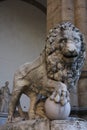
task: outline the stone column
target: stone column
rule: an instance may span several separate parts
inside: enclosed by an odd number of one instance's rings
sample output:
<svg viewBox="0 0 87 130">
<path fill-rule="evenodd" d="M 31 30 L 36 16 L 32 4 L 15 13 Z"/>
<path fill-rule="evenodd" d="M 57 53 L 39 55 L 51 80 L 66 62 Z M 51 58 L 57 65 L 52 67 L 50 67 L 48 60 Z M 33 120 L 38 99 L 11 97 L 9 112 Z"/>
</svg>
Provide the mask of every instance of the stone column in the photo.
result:
<svg viewBox="0 0 87 130">
<path fill-rule="evenodd" d="M 73 23 L 74 23 L 74 4 L 73 0 L 61 0 L 61 21 L 69 21 Z"/>
<path fill-rule="evenodd" d="M 48 30 L 55 26 L 57 24 L 63 21 L 72 21 L 70 22 L 74 23 L 74 5 L 73 0 L 55 0 L 55 3 L 54 0 L 47 0 L 47 33 L 48 31 Z"/>
<path fill-rule="evenodd" d="M 75 24 L 81 31 L 84 35 L 85 37 L 86 47 L 87 45 L 87 0 L 76 0 L 74 1 L 75 9 Z M 79 81 L 78 88 L 78 95 L 79 99 L 78 97 L 79 101 L 78 99 L 79 105 L 81 107 L 87 107 L 87 55 L 86 57 L 85 64 L 84 65 L 82 74 L 81 78 L 82 77 Z M 86 49 L 86 56 L 87 54 L 87 47 Z"/>
<path fill-rule="evenodd" d="M 85 37 L 85 41 L 87 42 L 87 0 L 74 0 L 75 12 L 75 24 L 81 31 L 84 35 Z M 86 59 L 85 64 L 83 70 L 87 71 L 87 56 Z M 85 44 L 87 45 L 87 43 Z M 86 51 L 87 53 L 87 50 Z"/>
<path fill-rule="evenodd" d="M 47 0 L 47 33 L 49 30 L 50 29 L 56 25 L 56 24 L 61 22 L 61 12 L 60 14 L 61 10 L 61 0 L 55 0 L 55 3 L 54 0 Z"/>
</svg>

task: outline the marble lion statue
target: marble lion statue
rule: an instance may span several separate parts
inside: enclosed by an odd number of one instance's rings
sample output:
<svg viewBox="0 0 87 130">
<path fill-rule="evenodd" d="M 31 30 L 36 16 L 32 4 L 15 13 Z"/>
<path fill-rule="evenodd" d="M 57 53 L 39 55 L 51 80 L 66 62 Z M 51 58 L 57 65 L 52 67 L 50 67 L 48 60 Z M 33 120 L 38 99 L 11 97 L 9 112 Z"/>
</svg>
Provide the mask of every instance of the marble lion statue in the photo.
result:
<svg viewBox="0 0 87 130">
<path fill-rule="evenodd" d="M 78 80 L 80 76 L 85 57 L 85 47 L 84 38 L 82 34 L 79 29 L 75 27 L 72 23 L 68 22 L 64 22 L 60 24 L 59 24 L 54 28 L 50 30 L 48 35 L 47 37 L 47 41 L 44 49 L 43 50 L 43 51 L 37 59 L 31 63 L 25 63 L 24 65 L 20 66 L 18 70 L 15 72 L 13 82 L 13 89 L 11 101 L 9 106 L 8 121 L 12 121 L 17 102 L 19 101 L 20 97 L 23 93 L 27 95 L 30 99 L 30 105 L 28 113 L 29 117 L 29 119 L 34 119 L 36 115 L 37 112 L 36 111 L 37 98 L 38 94 L 48 97 L 52 94 L 56 87 L 57 89 L 58 87 L 58 83 L 61 82 L 62 82 L 67 85 L 67 88 L 68 90 L 73 87 L 76 87 Z"/>
</svg>

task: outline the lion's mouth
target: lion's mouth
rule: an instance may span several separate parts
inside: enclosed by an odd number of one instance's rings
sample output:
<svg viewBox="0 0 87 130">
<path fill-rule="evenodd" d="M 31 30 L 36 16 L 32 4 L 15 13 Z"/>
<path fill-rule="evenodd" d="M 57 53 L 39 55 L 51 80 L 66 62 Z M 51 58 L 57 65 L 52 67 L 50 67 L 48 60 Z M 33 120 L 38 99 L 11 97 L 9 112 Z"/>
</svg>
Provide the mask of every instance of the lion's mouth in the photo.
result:
<svg viewBox="0 0 87 130">
<path fill-rule="evenodd" d="M 75 58 L 79 55 L 75 54 L 73 55 L 67 54 L 63 54 L 64 57 L 69 58 Z"/>
</svg>

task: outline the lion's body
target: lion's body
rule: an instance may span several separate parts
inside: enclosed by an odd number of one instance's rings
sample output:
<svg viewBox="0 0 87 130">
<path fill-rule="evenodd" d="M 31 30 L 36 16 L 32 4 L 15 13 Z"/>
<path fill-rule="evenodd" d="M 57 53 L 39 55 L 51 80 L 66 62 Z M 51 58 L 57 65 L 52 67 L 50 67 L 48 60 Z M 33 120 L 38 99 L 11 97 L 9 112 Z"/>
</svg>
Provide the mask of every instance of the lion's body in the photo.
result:
<svg viewBox="0 0 87 130">
<path fill-rule="evenodd" d="M 39 112 L 35 110 L 35 108 L 37 109 L 35 105 L 37 101 L 38 94 L 43 95 L 47 97 L 50 96 L 50 95 L 57 86 L 59 84 L 56 81 L 52 80 L 47 77 L 45 57 L 46 56 L 42 55 L 41 56 L 37 58 L 38 59 L 31 63 L 26 63 L 23 65 L 19 67 L 19 68 L 15 73 L 14 75 L 13 86 L 14 84 L 13 89 L 12 96 L 10 105 L 9 106 L 9 114 L 12 117 L 17 103 L 22 93 L 26 94 L 31 99 L 29 113 L 29 117 L 30 119 L 35 118 L 35 113 L 37 113 Z M 42 116 L 40 117 L 45 117 L 44 113 L 42 111 L 43 115 L 40 113 L 38 114 Z M 23 116 L 22 110 L 21 112 L 20 110 L 20 114 Z M 42 110 L 42 105 L 40 107 L 40 105 L 39 106 Z M 10 116 L 7 117 L 10 118 L 11 121 L 11 119 Z M 44 103 L 40 103 L 42 104 Z"/>
<path fill-rule="evenodd" d="M 15 83 L 14 91 L 17 91 L 17 89 L 19 90 L 18 86 L 20 85 L 21 86 L 20 89 L 20 91 L 22 86 L 22 90 L 24 86 L 24 91 L 22 91 L 28 95 L 28 93 L 31 93 L 31 90 L 37 94 L 39 93 L 40 94 L 44 93 L 43 95 L 47 95 L 46 92 L 47 94 L 47 90 L 45 93 L 46 86 L 45 88 L 47 82 L 46 67 L 46 65 L 44 61 L 44 56 L 43 58 L 41 54 L 40 58 L 39 56 L 36 61 L 31 63 L 26 63 L 19 68 L 14 75 L 14 85 Z M 28 89 L 25 87 L 29 86 Z"/>
<path fill-rule="evenodd" d="M 47 97 L 51 94 L 58 85 L 59 80 L 60 81 L 66 84 L 68 88 L 76 86 L 78 80 L 80 75 L 84 60 L 85 56 L 85 53 L 83 39 L 82 35 L 78 29 L 73 25 L 70 23 L 65 22 L 65 23 L 60 24 L 55 28 L 50 31 L 48 36 L 46 45 L 44 50 L 38 59 L 32 63 L 28 64 L 29 63 L 25 64 L 18 69 L 14 76 L 14 80 L 13 84 L 14 86 L 12 94 L 12 98 L 9 109 L 9 114 L 8 118 L 10 121 L 13 115 L 17 102 L 19 99 L 21 94 L 23 93 L 27 94 L 30 98 L 31 99 L 29 113 L 29 118 L 31 119 L 35 117 L 35 107 L 38 93 L 39 94 L 41 94 Z"/>
</svg>

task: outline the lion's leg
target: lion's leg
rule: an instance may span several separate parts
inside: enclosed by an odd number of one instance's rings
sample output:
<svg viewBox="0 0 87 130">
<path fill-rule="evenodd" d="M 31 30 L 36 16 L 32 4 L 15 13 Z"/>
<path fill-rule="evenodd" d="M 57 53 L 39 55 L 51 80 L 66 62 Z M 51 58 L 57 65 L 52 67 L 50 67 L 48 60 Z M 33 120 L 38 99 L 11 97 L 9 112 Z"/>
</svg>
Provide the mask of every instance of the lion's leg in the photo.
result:
<svg viewBox="0 0 87 130">
<path fill-rule="evenodd" d="M 47 117 L 45 111 L 44 104 L 45 106 L 45 101 L 42 100 L 38 102 L 36 108 L 36 114 L 37 118 L 42 118 L 46 119 Z"/>
<path fill-rule="evenodd" d="M 36 105 L 37 97 L 36 93 L 32 92 L 34 93 L 30 93 L 29 95 L 30 99 L 30 107 L 28 112 L 29 118 L 30 119 L 34 119 L 35 117 L 35 111 L 36 107 L 35 109 Z"/>
<path fill-rule="evenodd" d="M 22 91 L 13 91 L 11 100 L 9 106 L 8 118 L 8 122 L 12 122 L 12 118 L 13 118 L 16 107 L 16 105 L 19 99 L 21 92 Z"/>
<path fill-rule="evenodd" d="M 20 100 L 17 105 L 18 111 L 19 115 L 20 113 L 21 119 L 22 117 L 25 121 L 25 115 L 21 107 Z"/>
<path fill-rule="evenodd" d="M 20 95 L 21 97 L 22 92 L 25 87 L 25 86 L 29 86 L 29 81 L 28 81 L 24 79 L 25 80 L 21 79 L 23 80 L 15 80 L 14 85 L 14 86 L 11 99 L 9 106 L 8 120 L 8 122 L 12 122 L 12 118 L 13 118 L 16 107 L 19 101 Z"/>
</svg>

